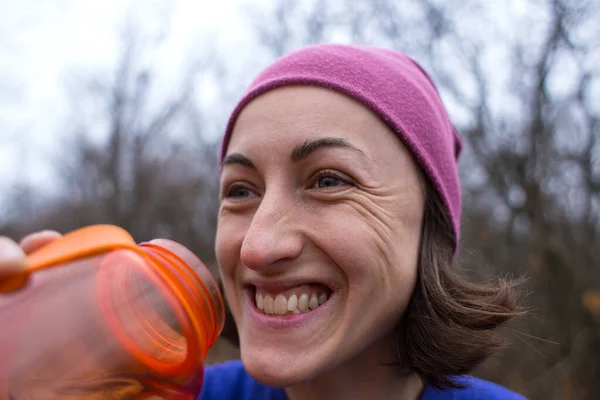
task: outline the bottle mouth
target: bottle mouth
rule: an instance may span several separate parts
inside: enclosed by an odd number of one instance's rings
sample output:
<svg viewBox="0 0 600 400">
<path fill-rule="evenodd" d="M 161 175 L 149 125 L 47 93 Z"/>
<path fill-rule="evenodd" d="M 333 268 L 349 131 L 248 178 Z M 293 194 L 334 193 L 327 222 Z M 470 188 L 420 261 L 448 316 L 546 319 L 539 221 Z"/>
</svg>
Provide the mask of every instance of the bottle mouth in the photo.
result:
<svg viewBox="0 0 600 400">
<path fill-rule="evenodd" d="M 101 310 L 109 327 L 124 348 L 139 361 L 152 370 L 163 375 L 186 375 L 201 367 L 209 349 L 214 345 L 223 328 L 224 322 L 224 302 L 217 284 L 207 267 L 190 251 L 178 243 L 166 240 L 140 244 L 136 250 L 129 248 L 110 252 L 101 261 L 98 278 L 98 290 Z"/>
</svg>

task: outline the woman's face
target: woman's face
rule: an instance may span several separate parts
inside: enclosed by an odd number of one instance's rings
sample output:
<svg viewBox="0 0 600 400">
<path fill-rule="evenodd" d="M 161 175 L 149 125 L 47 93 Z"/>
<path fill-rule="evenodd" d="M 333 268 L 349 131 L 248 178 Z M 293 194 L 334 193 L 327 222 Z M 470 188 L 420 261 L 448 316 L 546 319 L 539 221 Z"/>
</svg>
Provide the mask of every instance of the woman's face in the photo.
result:
<svg viewBox="0 0 600 400">
<path fill-rule="evenodd" d="M 396 136 L 370 111 L 353 100 L 329 90 L 312 87 L 287 87 L 270 91 L 251 102 L 239 117 L 228 147 L 221 180 L 221 202 L 216 240 L 216 252 L 226 296 L 239 331 L 242 361 L 251 375 L 267 384 L 282 386 L 296 384 L 348 362 L 355 362 L 357 356 L 389 337 L 405 310 L 416 281 L 418 251 L 424 204 L 421 176 L 409 153 Z"/>
</svg>

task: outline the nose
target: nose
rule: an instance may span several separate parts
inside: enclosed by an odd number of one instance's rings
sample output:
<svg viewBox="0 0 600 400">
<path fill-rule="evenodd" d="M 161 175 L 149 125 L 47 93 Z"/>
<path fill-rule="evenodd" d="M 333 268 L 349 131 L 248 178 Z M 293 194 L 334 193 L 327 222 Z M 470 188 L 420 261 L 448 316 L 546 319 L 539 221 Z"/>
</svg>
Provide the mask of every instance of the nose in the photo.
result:
<svg viewBox="0 0 600 400">
<path fill-rule="evenodd" d="M 281 201 L 281 197 L 277 198 L 273 196 L 269 197 L 264 196 L 255 213 L 242 243 L 240 256 L 243 264 L 249 268 L 259 270 L 278 264 L 282 261 L 293 260 L 301 254 L 303 245 L 303 238 L 299 228 L 300 221 L 296 216 L 296 207 L 290 202 Z"/>
</svg>

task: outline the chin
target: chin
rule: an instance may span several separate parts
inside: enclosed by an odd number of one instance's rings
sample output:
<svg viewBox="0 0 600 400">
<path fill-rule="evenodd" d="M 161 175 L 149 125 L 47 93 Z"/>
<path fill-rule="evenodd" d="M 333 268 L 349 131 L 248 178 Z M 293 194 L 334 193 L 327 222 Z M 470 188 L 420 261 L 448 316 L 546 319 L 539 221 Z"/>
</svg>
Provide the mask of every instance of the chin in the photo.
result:
<svg viewBox="0 0 600 400">
<path fill-rule="evenodd" d="M 240 341 L 241 359 L 247 373 L 259 382 L 272 387 L 288 387 L 310 380 L 332 365 L 334 359 L 340 348 L 340 325 L 343 321 L 343 296 L 323 284 L 303 282 L 302 286 L 294 283 L 288 286 L 266 287 L 272 292 L 278 291 L 278 297 L 267 293 L 264 297 L 297 299 L 292 308 L 288 301 L 287 307 L 267 309 L 261 298 L 266 289 L 248 286 L 238 298 L 238 306 L 234 310 Z"/>
<path fill-rule="evenodd" d="M 322 369 L 318 367 L 318 362 L 313 361 L 311 357 L 307 357 L 306 354 L 300 352 L 299 346 L 296 354 L 286 354 L 279 349 L 274 348 L 266 349 L 257 349 L 246 351 L 242 350 L 241 357 L 242 362 L 248 374 L 254 379 L 268 386 L 282 388 L 296 385 L 311 379 Z"/>
</svg>

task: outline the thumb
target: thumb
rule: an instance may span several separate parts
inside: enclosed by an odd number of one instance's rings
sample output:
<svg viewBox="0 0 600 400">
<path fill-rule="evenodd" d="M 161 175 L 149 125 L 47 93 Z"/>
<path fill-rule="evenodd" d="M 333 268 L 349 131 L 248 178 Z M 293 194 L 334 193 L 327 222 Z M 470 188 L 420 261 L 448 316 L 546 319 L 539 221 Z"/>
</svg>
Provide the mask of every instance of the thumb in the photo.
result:
<svg viewBox="0 0 600 400">
<path fill-rule="evenodd" d="M 18 244 L 6 237 L 0 237 L 0 278 L 20 273 L 25 267 L 25 253 Z"/>
<path fill-rule="evenodd" d="M 6 293 L 11 292 L 25 285 L 27 281 L 27 275 L 21 273 L 25 270 L 25 254 L 21 248 L 13 241 L 5 237 L 0 237 L 0 293 Z"/>
</svg>

